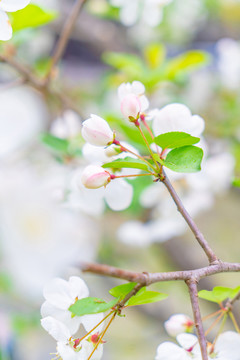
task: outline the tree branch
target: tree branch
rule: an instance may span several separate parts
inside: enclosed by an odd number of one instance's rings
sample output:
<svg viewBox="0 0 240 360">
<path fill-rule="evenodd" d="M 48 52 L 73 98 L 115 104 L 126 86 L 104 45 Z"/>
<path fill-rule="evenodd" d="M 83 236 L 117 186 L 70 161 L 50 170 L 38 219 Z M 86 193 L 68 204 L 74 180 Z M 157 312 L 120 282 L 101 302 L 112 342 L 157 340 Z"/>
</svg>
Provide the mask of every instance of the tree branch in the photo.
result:
<svg viewBox="0 0 240 360">
<path fill-rule="evenodd" d="M 195 324 L 196 329 L 200 347 L 203 360 L 208 360 L 207 348 L 206 343 L 206 339 L 204 333 L 203 325 L 201 317 L 200 309 L 198 299 L 197 281 L 193 278 L 186 281 L 186 283 L 188 286 L 191 301 L 193 312 Z"/>
<path fill-rule="evenodd" d="M 46 78 L 47 83 L 51 77 L 52 72 L 54 68 L 61 58 L 65 50 L 71 34 L 79 15 L 86 0 L 77 0 L 72 8 L 71 12 L 66 21 L 61 32 L 60 36 L 55 48 L 52 58 L 51 65 L 50 69 Z"/>
<path fill-rule="evenodd" d="M 88 272 L 100 275 L 108 276 L 117 278 L 132 282 L 136 282 L 140 284 L 148 285 L 159 282 L 168 281 L 176 281 L 178 280 L 187 281 L 194 278 L 197 281 L 208 276 L 211 276 L 219 273 L 228 272 L 240 272 L 240 263 L 234 263 L 220 262 L 217 264 L 193 270 L 156 273 L 138 272 L 129 271 L 118 268 L 111 266 L 99 264 L 89 263 L 81 263 L 80 267 L 83 272 Z"/>
<path fill-rule="evenodd" d="M 207 256 L 210 264 L 215 264 L 219 262 L 219 261 L 213 250 L 212 250 L 204 236 L 199 229 L 196 224 L 187 211 L 184 206 L 181 200 L 177 194 L 171 183 L 165 173 L 163 171 L 163 176 L 161 180 L 162 182 L 166 187 L 176 205 L 178 210 L 181 214 L 189 226 L 195 237 Z"/>
</svg>

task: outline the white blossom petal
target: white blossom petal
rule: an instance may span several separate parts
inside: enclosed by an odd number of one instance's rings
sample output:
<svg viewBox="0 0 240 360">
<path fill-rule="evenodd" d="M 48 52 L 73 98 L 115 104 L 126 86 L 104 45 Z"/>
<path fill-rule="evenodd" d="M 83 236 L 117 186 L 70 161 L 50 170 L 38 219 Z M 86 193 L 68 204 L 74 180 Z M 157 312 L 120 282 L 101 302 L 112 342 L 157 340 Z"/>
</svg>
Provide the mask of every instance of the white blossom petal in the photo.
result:
<svg viewBox="0 0 240 360">
<path fill-rule="evenodd" d="M 173 343 L 169 342 L 165 342 L 161 344 L 160 344 L 157 349 L 157 353 L 155 359 L 156 360 L 190 360 L 184 349 L 181 348 L 177 345 Z"/>
<path fill-rule="evenodd" d="M 41 324 L 44 329 L 57 341 L 63 342 L 67 342 L 68 340 L 71 336 L 72 335 L 69 330 L 64 324 L 50 316 L 49 316 L 42 319 L 41 320 Z"/>
<path fill-rule="evenodd" d="M 101 320 L 102 322 L 103 317 L 103 313 L 98 313 L 100 314 L 95 314 L 85 315 L 81 317 L 81 323 L 82 323 L 84 327 L 87 332 L 91 331 Z M 104 322 L 103 322 L 94 330 L 94 334 L 96 332 L 101 332 L 104 326 Z"/>
<path fill-rule="evenodd" d="M 105 193 L 105 199 L 110 208 L 116 211 L 120 211 L 125 209 L 130 206 L 132 200 L 133 194 L 133 190 L 132 186 L 125 181 L 121 179 L 115 179 L 109 183 L 106 188 Z"/>
<path fill-rule="evenodd" d="M 0 9 L 7 12 L 14 12 L 24 8 L 25 7 L 29 4 L 31 0 L 1 0 L 0 5 Z"/>
<path fill-rule="evenodd" d="M 12 35 L 12 28 L 9 20 L 7 14 L 3 11 L 0 10 L 0 40 L 5 41 L 11 39 Z"/>
</svg>

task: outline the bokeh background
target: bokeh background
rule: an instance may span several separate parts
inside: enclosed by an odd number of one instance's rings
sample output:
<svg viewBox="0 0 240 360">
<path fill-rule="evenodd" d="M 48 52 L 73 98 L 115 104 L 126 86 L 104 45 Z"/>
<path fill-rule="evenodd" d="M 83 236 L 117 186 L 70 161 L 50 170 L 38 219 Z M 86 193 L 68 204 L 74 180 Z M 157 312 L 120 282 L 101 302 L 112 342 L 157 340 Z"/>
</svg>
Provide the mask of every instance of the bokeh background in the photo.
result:
<svg viewBox="0 0 240 360">
<path fill-rule="evenodd" d="M 14 67 L 0 62 L 0 308 L 0 360 L 38 360 L 54 358 L 55 343 L 40 326 L 40 306 L 43 301 L 42 290 L 45 283 L 55 276 L 66 278 L 77 273 L 87 281 L 91 295 L 111 299 L 108 290 L 122 281 L 80 273 L 79 264 L 83 260 L 99 262 L 138 271 L 167 271 L 196 268 L 206 265 L 205 257 L 189 230 L 179 220 L 179 215 L 162 189 L 154 187 L 147 181 L 131 180 L 135 192 L 132 205 L 125 211 L 114 212 L 108 208 L 102 197 L 85 191 L 77 186 L 76 177 L 89 162 L 94 162 L 94 151 L 85 147 L 81 134 L 81 122 L 94 113 L 108 120 L 122 138 L 127 138 L 139 151 L 143 147 L 130 125 L 122 119 L 117 93 L 118 86 L 123 82 L 141 81 L 145 86 L 151 109 L 160 108 L 167 104 L 175 102 L 186 104 L 194 114 L 198 114 L 205 119 L 206 127 L 203 140 L 205 153 L 203 172 L 199 179 L 183 176 L 174 178 L 174 184 L 187 207 L 218 256 L 223 260 L 239 262 L 239 228 L 240 127 L 240 2 L 236 0 L 173 0 L 158 6 L 158 12 L 153 14 L 150 0 L 140 1 L 89 0 L 82 10 L 61 61 L 52 74 L 50 90 L 38 89 Z M 154 358 L 157 345 L 168 338 L 162 323 L 175 313 L 192 314 L 185 283 L 160 283 L 151 288 L 170 294 L 168 300 L 152 305 L 139 306 L 126 312 L 126 317 L 117 319 L 108 332 L 103 359 L 145 360 Z M 14 35 L 11 41 L 0 43 L 1 54 L 22 64 L 38 79 L 43 79 L 49 69 L 50 57 L 58 40 L 64 23 L 75 2 L 68 0 L 31 1 L 41 8 L 44 14 L 31 24 L 27 8 L 12 16 Z M 222 274 L 201 281 L 198 288 L 211 290 L 216 285 L 235 287 L 240 283 L 239 274 Z M 204 315 L 217 310 L 215 305 L 202 300 L 201 307 Z M 226 327 L 232 329 L 230 322 Z"/>
</svg>

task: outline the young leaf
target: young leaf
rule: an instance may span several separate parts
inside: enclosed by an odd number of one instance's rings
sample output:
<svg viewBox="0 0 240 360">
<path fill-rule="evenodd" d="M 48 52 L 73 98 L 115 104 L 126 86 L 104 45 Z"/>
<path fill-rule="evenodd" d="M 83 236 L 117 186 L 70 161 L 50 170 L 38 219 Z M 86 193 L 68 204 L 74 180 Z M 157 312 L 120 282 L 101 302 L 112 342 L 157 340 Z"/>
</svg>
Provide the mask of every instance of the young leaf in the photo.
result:
<svg viewBox="0 0 240 360">
<path fill-rule="evenodd" d="M 203 156 L 203 150 L 200 148 L 193 146 L 182 146 L 184 147 L 177 148 L 170 151 L 167 156 L 165 161 L 164 162 L 164 166 L 176 172 L 188 173 L 200 171 L 201 169 L 201 163 Z"/>
<path fill-rule="evenodd" d="M 44 144 L 48 146 L 54 150 L 58 152 L 64 153 L 64 154 L 68 153 L 69 149 L 69 141 L 67 140 L 56 137 L 48 133 L 44 133 L 43 135 L 42 133 L 41 139 Z"/>
<path fill-rule="evenodd" d="M 232 184 L 232 185 L 236 187 L 240 187 L 240 178 L 237 178 L 237 177 L 233 179 Z"/>
<path fill-rule="evenodd" d="M 199 142 L 201 138 L 194 137 L 184 132 L 180 132 L 176 131 L 177 132 L 170 132 L 162 134 L 154 138 L 154 142 L 162 148 L 163 150 L 167 148 L 171 148 L 172 149 L 181 147 L 195 144 Z"/>
<path fill-rule="evenodd" d="M 125 168 L 133 168 L 140 169 L 146 171 L 148 171 L 148 166 L 143 161 L 129 157 L 127 157 L 123 159 L 118 159 L 108 163 L 106 163 L 101 167 L 106 168 L 118 169 Z"/>
<path fill-rule="evenodd" d="M 73 315 L 80 316 L 82 316 L 88 314 L 95 314 L 107 311 L 117 304 L 118 300 L 119 299 L 115 299 L 107 303 L 102 299 L 90 297 L 85 298 L 77 300 L 73 305 L 72 304 L 69 308 Z"/>
<path fill-rule="evenodd" d="M 28 6 L 23 9 L 18 11 L 11 14 L 11 20 L 12 26 L 14 31 L 16 31 L 31 27 L 38 27 L 46 24 L 52 21 L 57 17 L 57 13 L 53 11 L 49 11 L 43 9 L 37 5 L 33 4 L 29 4 Z"/>
<path fill-rule="evenodd" d="M 203 290 L 198 293 L 198 296 L 203 299 L 213 302 L 220 303 L 225 300 L 228 299 L 233 299 L 237 294 L 240 290 L 240 286 L 237 287 L 233 289 L 232 288 L 217 286 L 218 287 L 214 287 L 212 291 Z"/>
<path fill-rule="evenodd" d="M 143 291 L 139 290 L 141 291 L 134 296 L 130 298 L 126 305 L 129 306 L 133 306 L 151 303 L 157 302 L 165 299 L 169 296 L 166 294 L 153 291 Z"/>
<path fill-rule="evenodd" d="M 120 300 L 124 299 L 127 294 L 137 285 L 137 283 L 131 282 L 132 283 L 128 283 L 117 286 L 109 290 L 109 293 L 113 296 L 119 299 Z"/>
</svg>

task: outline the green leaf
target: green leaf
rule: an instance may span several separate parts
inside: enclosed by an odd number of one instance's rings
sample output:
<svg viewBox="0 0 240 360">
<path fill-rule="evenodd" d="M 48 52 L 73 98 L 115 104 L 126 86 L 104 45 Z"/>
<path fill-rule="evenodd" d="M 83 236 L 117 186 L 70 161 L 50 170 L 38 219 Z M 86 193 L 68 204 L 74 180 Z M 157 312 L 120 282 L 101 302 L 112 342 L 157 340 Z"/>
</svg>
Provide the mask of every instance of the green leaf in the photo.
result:
<svg viewBox="0 0 240 360">
<path fill-rule="evenodd" d="M 169 296 L 166 294 L 153 291 L 147 291 L 144 289 L 145 290 L 140 290 L 136 295 L 130 298 L 126 305 L 129 306 L 133 306 L 146 304 L 161 301 L 167 298 Z"/>
<path fill-rule="evenodd" d="M 115 68 L 133 76 L 137 76 L 143 72 L 144 68 L 143 64 L 141 60 L 138 56 L 131 54 L 125 53 L 105 52 L 102 57 L 103 61 L 107 64 Z"/>
<path fill-rule="evenodd" d="M 68 140 L 59 138 L 52 135 L 48 133 L 44 133 L 43 135 L 42 133 L 41 139 L 44 144 L 48 146 L 54 150 L 58 152 L 65 153 L 65 154 L 68 153 L 69 147 L 69 142 Z"/>
<path fill-rule="evenodd" d="M 175 131 L 177 132 L 170 132 L 162 134 L 154 138 L 154 142 L 158 145 L 163 149 L 170 148 L 172 149 L 181 147 L 195 144 L 199 142 L 201 138 L 194 137 L 184 132 L 179 132 Z"/>
<path fill-rule="evenodd" d="M 120 300 L 124 299 L 127 294 L 137 285 L 137 283 L 131 282 L 132 283 L 128 283 L 117 286 L 109 290 L 109 293 L 113 296 L 119 299 Z"/>
<path fill-rule="evenodd" d="M 240 187 L 240 178 L 234 178 L 232 182 L 232 185 L 236 187 Z"/>
<path fill-rule="evenodd" d="M 151 69 L 154 69 L 160 66 L 163 62 L 165 58 L 166 54 L 166 50 L 163 44 L 159 43 L 153 43 L 149 45 L 144 49 L 144 54 L 146 61 L 148 65 Z"/>
<path fill-rule="evenodd" d="M 29 5 L 23 9 L 18 11 L 11 14 L 11 23 L 14 31 L 16 31 L 31 27 L 38 27 L 46 24 L 52 21 L 57 17 L 57 13 L 53 11 L 45 10 L 38 6 L 33 4 Z"/>
<path fill-rule="evenodd" d="M 213 302 L 220 303 L 225 300 L 228 299 L 233 299 L 237 294 L 240 290 L 240 286 L 237 287 L 233 289 L 232 288 L 217 286 L 218 287 L 214 287 L 212 291 L 202 290 L 198 293 L 198 296 L 203 299 Z"/>
<path fill-rule="evenodd" d="M 203 150 L 200 148 L 193 146 L 182 146 L 184 147 L 177 148 L 170 151 L 167 156 L 165 161 L 164 162 L 164 166 L 176 172 L 188 173 L 200 171 L 201 169 L 201 163 L 203 156 Z"/>
<path fill-rule="evenodd" d="M 118 169 L 125 168 L 133 168 L 140 169 L 146 171 L 148 171 L 148 167 L 147 164 L 140 160 L 129 157 L 127 157 L 123 159 L 118 159 L 108 163 L 106 163 L 101 167 L 106 168 Z"/>
<path fill-rule="evenodd" d="M 197 50 L 192 50 L 180 55 L 169 61 L 166 71 L 166 76 L 170 79 L 174 79 L 176 76 L 187 72 L 187 73 L 208 63 L 210 58 L 209 56 L 210 55 L 205 52 Z"/>
<path fill-rule="evenodd" d="M 72 313 L 74 315 L 78 316 L 82 316 L 88 314 L 95 314 L 107 311 L 117 304 L 118 300 L 119 299 L 115 299 L 107 303 L 102 299 L 98 298 L 88 297 L 81 299 L 77 300 L 74 304 L 69 307 L 69 309 Z"/>
</svg>

